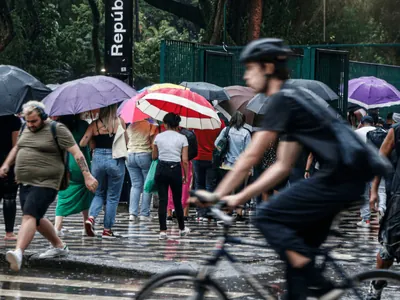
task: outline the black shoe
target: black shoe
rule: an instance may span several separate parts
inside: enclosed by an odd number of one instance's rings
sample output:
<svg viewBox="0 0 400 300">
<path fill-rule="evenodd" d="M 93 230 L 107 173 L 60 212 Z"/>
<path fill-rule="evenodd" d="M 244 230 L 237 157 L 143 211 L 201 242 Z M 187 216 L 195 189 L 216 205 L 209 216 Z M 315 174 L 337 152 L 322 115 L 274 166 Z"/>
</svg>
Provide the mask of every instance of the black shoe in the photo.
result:
<svg viewBox="0 0 400 300">
<path fill-rule="evenodd" d="M 244 219 L 243 215 L 236 215 L 236 216 L 234 220 L 236 222 L 245 222 L 245 217 Z"/>
<path fill-rule="evenodd" d="M 185 216 L 184 219 L 185 222 L 187 222 L 189 218 Z"/>
<path fill-rule="evenodd" d="M 168 216 L 167 219 L 167 221 L 172 221 L 172 219 L 173 221 L 172 216 Z"/>
<path fill-rule="evenodd" d="M 176 218 L 176 212 L 174 210 L 172 213 L 172 218 Z"/>
</svg>

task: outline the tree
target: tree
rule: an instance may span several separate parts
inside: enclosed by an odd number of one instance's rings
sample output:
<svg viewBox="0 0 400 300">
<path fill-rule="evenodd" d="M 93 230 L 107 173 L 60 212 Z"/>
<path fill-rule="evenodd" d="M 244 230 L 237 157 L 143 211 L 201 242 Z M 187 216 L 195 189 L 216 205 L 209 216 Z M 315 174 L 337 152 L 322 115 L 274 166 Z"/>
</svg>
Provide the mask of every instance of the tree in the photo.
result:
<svg viewBox="0 0 400 300">
<path fill-rule="evenodd" d="M 7 2 L 8 1 L 0 1 L 0 52 L 2 52 L 8 45 L 12 40 L 15 34 L 14 32 L 14 28 L 12 19 Z"/>
<path fill-rule="evenodd" d="M 95 61 L 95 68 L 96 74 L 100 74 L 101 70 L 101 56 L 99 42 L 99 34 L 100 18 L 100 14 L 99 10 L 97 6 L 96 0 L 88 0 L 90 8 L 91 8 L 93 23 L 92 36 L 92 44 Z"/>
</svg>

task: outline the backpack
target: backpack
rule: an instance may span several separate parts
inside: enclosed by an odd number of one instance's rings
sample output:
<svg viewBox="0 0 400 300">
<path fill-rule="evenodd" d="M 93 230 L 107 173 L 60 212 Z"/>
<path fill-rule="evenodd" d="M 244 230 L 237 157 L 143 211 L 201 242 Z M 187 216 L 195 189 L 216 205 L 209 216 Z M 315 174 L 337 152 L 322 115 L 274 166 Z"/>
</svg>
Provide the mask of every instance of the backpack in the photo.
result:
<svg viewBox="0 0 400 300">
<path fill-rule="evenodd" d="M 358 137 L 355 133 L 342 119 L 338 119 L 331 109 L 326 109 L 326 102 L 321 98 L 316 95 L 310 96 L 309 93 L 304 92 L 302 88 L 296 88 L 283 88 L 281 92 L 295 100 L 299 103 L 309 112 L 319 119 L 320 123 L 328 128 L 333 133 L 338 145 L 338 153 L 339 159 L 343 166 L 361 175 L 359 179 L 367 181 L 372 180 L 374 176 L 386 176 L 393 169 L 389 160 L 379 155 L 378 150 L 371 145 L 367 144 Z"/>
<path fill-rule="evenodd" d="M 379 127 L 374 130 L 368 132 L 367 135 L 367 141 L 371 142 L 371 143 L 379 149 L 380 149 L 381 146 L 388 133 L 388 131 L 387 131 L 382 128 Z"/>
<path fill-rule="evenodd" d="M 197 139 L 195 133 L 191 130 L 185 128 L 181 128 L 180 133 L 187 137 L 188 143 L 188 155 L 189 161 L 194 159 L 198 154 L 198 146 Z"/>
<path fill-rule="evenodd" d="M 221 138 L 213 151 L 212 158 L 212 163 L 213 167 L 218 168 L 222 165 L 224 159 L 228 151 L 229 147 L 229 136 L 230 126 L 226 127 L 225 132 L 222 138 Z"/>
</svg>

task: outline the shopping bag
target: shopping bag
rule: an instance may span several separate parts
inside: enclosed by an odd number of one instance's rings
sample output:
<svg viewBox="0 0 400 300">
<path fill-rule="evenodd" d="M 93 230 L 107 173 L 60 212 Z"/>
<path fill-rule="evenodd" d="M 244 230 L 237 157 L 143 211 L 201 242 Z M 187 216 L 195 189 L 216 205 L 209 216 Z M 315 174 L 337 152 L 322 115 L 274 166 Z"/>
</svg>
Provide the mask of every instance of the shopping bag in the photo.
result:
<svg viewBox="0 0 400 300">
<path fill-rule="evenodd" d="M 151 164 L 150 168 L 145 181 L 144 188 L 144 192 L 148 193 L 152 193 L 158 191 L 156 190 L 155 177 L 156 171 L 158 163 L 158 160 L 153 160 Z"/>
</svg>

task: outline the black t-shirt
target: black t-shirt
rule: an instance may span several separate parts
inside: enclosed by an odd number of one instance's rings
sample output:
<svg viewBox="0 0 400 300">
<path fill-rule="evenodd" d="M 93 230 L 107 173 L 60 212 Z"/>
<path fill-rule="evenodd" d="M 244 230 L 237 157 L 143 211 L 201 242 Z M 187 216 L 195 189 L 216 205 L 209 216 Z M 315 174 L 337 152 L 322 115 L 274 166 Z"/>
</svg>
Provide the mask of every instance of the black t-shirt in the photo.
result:
<svg viewBox="0 0 400 300">
<path fill-rule="evenodd" d="M 9 115 L 5 116 L 0 116 L 0 129 L 1 127 L 0 134 L 0 163 L 2 164 L 12 148 L 12 132 L 17 131 L 19 131 L 21 127 L 21 120 L 13 115 Z"/>
<path fill-rule="evenodd" d="M 338 154 L 339 148 L 335 137 L 331 130 L 328 126 L 321 124 L 320 120 L 305 108 L 297 101 L 293 98 L 286 96 L 282 91 L 275 94 L 268 99 L 262 127 L 264 130 L 280 132 L 280 141 L 296 141 L 305 147 L 306 152 L 312 152 L 319 163 L 320 161 L 320 171 L 323 173 L 330 173 L 337 169 L 340 158 Z M 318 105 L 322 113 L 329 113 L 328 108 L 323 106 L 318 103 L 313 103 L 309 105 Z M 311 97 L 309 94 L 296 89 L 296 92 L 307 99 Z M 286 84 L 282 88 L 290 88 L 290 85 Z"/>
</svg>

